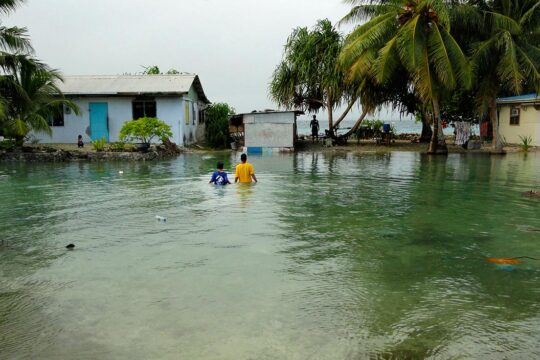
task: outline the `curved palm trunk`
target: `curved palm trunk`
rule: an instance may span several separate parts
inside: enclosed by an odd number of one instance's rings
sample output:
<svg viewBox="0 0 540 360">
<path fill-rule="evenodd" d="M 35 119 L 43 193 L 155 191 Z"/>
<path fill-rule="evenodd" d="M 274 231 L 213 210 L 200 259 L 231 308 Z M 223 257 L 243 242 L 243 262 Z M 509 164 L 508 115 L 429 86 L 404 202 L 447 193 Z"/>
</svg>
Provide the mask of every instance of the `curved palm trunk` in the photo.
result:
<svg viewBox="0 0 540 360">
<path fill-rule="evenodd" d="M 489 110 L 490 116 L 492 122 L 493 136 L 491 153 L 496 154 L 504 154 L 503 146 L 499 134 L 499 124 L 497 111 L 496 98 L 493 96 L 490 100 L 490 106 Z"/>
<path fill-rule="evenodd" d="M 334 132 L 333 129 L 333 110 L 330 101 L 329 101 L 327 105 L 328 111 L 328 127 L 330 135 L 333 136 Z"/>
<path fill-rule="evenodd" d="M 358 129 L 366 115 L 367 115 L 367 111 L 365 110 L 364 110 L 358 119 L 355 124 L 347 133 L 342 136 L 344 137 L 348 137 L 355 133 Z"/>
<path fill-rule="evenodd" d="M 433 132 L 430 144 L 428 150 L 428 154 L 447 154 L 448 152 L 441 124 L 440 112 L 438 99 L 434 98 L 432 101 L 434 117 L 435 117 L 434 121 L 434 125 Z"/>
<path fill-rule="evenodd" d="M 339 125 L 345 118 L 346 116 L 350 111 L 355 103 L 356 103 L 357 99 L 355 99 L 350 102 L 345 110 L 342 114 L 333 125 L 333 128 L 336 129 Z"/>
</svg>

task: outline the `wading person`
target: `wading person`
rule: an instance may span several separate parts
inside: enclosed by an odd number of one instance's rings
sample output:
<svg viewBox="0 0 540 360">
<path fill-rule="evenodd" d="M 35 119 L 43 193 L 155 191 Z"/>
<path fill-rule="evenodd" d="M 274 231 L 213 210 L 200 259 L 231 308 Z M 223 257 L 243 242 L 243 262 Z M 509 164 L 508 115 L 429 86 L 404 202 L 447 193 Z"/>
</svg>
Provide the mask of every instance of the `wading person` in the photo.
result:
<svg viewBox="0 0 540 360">
<path fill-rule="evenodd" d="M 235 183 L 239 181 L 241 183 L 251 183 L 252 181 L 256 182 L 258 181 L 255 175 L 253 165 L 247 162 L 247 155 L 242 153 L 241 158 L 241 164 L 236 165 L 235 178 Z"/>
<path fill-rule="evenodd" d="M 310 124 L 312 135 L 312 142 L 318 141 L 319 125 L 319 123 L 317 119 L 316 120 L 316 115 L 313 115 L 313 119 L 311 120 Z"/>
<path fill-rule="evenodd" d="M 216 185 L 225 185 L 230 184 L 230 181 L 228 180 L 227 173 L 223 170 L 224 166 L 223 162 L 219 161 L 217 163 L 217 171 L 214 172 L 210 181 L 210 183 L 212 183 Z"/>
</svg>

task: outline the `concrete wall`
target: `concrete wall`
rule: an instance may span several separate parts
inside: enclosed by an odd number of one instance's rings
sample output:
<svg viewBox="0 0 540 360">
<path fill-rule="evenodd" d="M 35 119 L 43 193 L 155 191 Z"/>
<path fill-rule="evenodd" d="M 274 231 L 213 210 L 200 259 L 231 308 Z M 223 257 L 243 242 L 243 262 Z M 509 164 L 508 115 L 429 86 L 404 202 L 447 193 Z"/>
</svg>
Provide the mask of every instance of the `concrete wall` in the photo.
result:
<svg viewBox="0 0 540 360">
<path fill-rule="evenodd" d="M 294 124 L 295 116 L 294 112 L 277 112 L 273 113 L 260 113 L 244 114 L 243 117 L 245 132 L 245 147 L 251 147 L 284 148 L 288 147 L 290 148 L 294 147 Z"/>
<path fill-rule="evenodd" d="M 273 148 L 292 147 L 294 146 L 294 141 L 293 124 L 259 123 L 245 123 L 245 146 L 250 147 L 269 147 Z"/>
<path fill-rule="evenodd" d="M 519 136 L 532 136 L 534 146 L 540 146 L 540 110 L 536 110 L 533 105 L 527 106 L 517 106 L 520 110 L 520 114 L 519 125 L 510 125 L 510 110 L 512 106 L 505 105 L 499 107 L 499 129 L 501 137 L 504 137 L 507 143 L 514 144 L 519 144 L 522 142 Z"/>
</svg>

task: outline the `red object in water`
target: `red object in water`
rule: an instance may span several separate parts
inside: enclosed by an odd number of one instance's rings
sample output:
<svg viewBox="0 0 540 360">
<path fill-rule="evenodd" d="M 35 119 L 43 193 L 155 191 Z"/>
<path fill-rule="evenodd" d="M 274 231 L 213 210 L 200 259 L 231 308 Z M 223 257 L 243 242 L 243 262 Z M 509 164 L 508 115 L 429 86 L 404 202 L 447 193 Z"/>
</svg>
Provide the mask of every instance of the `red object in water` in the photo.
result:
<svg viewBox="0 0 540 360">
<path fill-rule="evenodd" d="M 448 122 L 447 124 L 446 120 L 442 120 L 442 124 L 441 122 L 443 129 L 446 129 L 448 126 Z"/>
<path fill-rule="evenodd" d="M 524 263 L 521 260 L 513 258 L 485 258 L 486 261 L 498 264 L 503 264 L 516 265 Z"/>
</svg>

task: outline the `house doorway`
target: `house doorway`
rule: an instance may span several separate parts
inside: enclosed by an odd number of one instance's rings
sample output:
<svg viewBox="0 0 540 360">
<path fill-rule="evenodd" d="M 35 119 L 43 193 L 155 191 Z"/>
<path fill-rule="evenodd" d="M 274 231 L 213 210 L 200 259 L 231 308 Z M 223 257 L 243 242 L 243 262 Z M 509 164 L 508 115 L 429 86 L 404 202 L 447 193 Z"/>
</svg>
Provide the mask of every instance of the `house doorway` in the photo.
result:
<svg viewBox="0 0 540 360">
<path fill-rule="evenodd" d="M 108 116 L 108 103 L 89 103 L 90 121 L 90 131 L 92 140 L 97 140 L 105 137 L 106 141 L 109 142 Z"/>
</svg>

